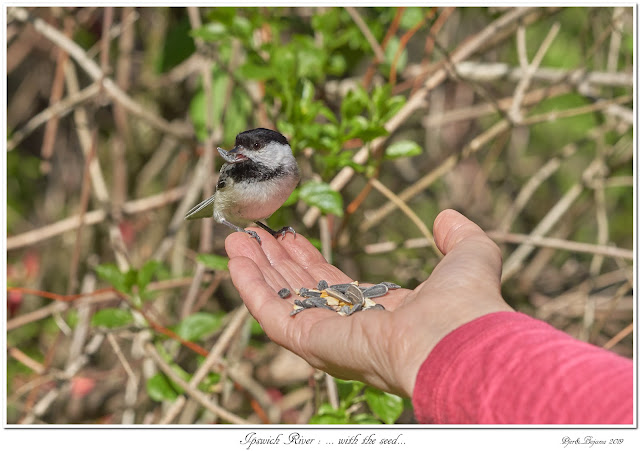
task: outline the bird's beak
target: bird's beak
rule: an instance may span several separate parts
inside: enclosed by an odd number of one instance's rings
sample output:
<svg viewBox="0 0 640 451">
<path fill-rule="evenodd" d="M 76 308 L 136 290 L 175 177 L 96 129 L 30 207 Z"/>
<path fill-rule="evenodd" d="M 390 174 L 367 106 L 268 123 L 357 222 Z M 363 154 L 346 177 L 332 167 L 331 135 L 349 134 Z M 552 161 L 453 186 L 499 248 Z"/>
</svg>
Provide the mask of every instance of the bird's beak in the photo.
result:
<svg viewBox="0 0 640 451">
<path fill-rule="evenodd" d="M 237 146 L 232 149 L 228 151 L 223 149 L 219 147 L 217 149 L 219 153 L 225 161 L 232 164 L 241 161 L 248 159 L 242 152 L 245 148 L 242 146 Z"/>
</svg>

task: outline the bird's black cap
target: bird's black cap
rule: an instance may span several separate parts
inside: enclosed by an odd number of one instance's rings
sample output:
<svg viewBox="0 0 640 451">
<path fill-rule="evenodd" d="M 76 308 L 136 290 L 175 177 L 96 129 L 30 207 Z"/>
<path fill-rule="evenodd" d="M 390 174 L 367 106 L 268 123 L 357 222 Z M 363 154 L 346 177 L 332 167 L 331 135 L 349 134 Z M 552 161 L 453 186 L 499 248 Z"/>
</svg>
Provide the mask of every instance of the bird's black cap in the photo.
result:
<svg viewBox="0 0 640 451">
<path fill-rule="evenodd" d="M 257 129 L 248 130 L 241 133 L 236 136 L 235 146 L 239 146 L 240 145 L 248 149 L 258 149 L 262 148 L 269 143 L 274 141 L 284 145 L 289 145 L 288 141 L 283 135 L 276 131 L 263 128 L 255 128 Z"/>
</svg>

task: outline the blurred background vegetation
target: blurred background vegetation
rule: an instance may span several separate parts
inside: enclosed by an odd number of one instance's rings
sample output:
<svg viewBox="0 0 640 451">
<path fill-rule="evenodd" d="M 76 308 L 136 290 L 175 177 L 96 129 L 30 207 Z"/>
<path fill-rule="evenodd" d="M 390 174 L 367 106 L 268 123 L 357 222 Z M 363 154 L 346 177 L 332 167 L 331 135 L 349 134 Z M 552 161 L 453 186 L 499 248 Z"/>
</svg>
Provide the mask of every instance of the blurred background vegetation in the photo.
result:
<svg viewBox="0 0 640 451">
<path fill-rule="evenodd" d="M 221 162 L 212 149 L 232 146 L 236 133 L 257 126 L 277 129 L 289 138 L 302 170 L 302 182 L 285 206 L 269 220 L 273 228 L 288 224 L 313 241 L 328 259 L 358 281 L 390 280 L 412 289 L 427 277 L 440 258 L 431 246 L 431 225 L 439 210 L 454 207 L 482 226 L 504 249 L 503 295 L 514 308 L 544 320 L 578 338 L 632 356 L 633 280 L 633 8 L 114 8 L 78 8 L 9 8 L 7 30 L 7 270 L 8 422 L 13 423 L 413 423 L 411 403 L 355 382 L 331 381 L 288 352 L 271 343 L 245 309 L 228 277 L 223 241 L 230 231 L 209 221 L 184 222 L 185 211 L 212 193 Z"/>
</svg>

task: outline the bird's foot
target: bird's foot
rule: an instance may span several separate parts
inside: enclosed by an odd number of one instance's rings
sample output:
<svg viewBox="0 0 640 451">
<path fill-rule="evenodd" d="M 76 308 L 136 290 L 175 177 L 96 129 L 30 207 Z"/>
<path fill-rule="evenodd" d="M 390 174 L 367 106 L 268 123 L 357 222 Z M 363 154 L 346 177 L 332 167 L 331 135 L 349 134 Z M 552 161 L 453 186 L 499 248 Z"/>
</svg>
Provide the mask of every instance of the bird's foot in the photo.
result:
<svg viewBox="0 0 640 451">
<path fill-rule="evenodd" d="M 261 245 L 261 240 L 259 236 L 255 231 L 243 229 L 243 231 L 252 237 L 256 239 L 259 245 Z"/>
<path fill-rule="evenodd" d="M 280 236 L 284 238 L 287 232 L 289 232 L 293 234 L 295 239 L 296 233 L 295 231 L 292 227 L 288 226 L 282 228 L 276 231 L 272 229 L 265 224 L 262 223 L 256 220 L 256 224 L 268 232 L 277 239 L 279 235 Z"/>
<path fill-rule="evenodd" d="M 261 245 L 261 240 L 258 234 L 254 231 L 244 229 L 241 227 L 237 226 L 234 224 L 225 219 L 223 219 L 219 221 L 219 222 L 229 227 L 238 232 L 243 232 L 256 239 L 257 243 Z"/>
</svg>

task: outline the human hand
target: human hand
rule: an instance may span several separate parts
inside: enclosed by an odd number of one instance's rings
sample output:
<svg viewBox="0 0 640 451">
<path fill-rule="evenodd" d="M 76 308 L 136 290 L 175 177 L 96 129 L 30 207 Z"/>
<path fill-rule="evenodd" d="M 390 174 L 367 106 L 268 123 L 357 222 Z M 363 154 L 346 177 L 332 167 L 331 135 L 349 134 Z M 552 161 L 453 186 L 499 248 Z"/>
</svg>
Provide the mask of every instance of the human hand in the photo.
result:
<svg viewBox="0 0 640 451">
<path fill-rule="evenodd" d="M 390 290 L 387 295 L 374 300 L 384 305 L 386 311 L 371 310 L 344 317 L 325 309 L 310 309 L 290 317 L 294 296 L 283 300 L 276 293 L 282 288 L 297 289 L 301 287 L 314 288 L 322 278 L 330 284 L 345 283 L 353 280 L 327 262 L 312 244 L 302 236 L 277 240 L 264 231 L 256 229 L 262 240 L 262 247 L 245 233 L 232 233 L 226 240 L 226 249 L 230 258 L 229 268 L 233 282 L 251 313 L 272 340 L 300 356 L 313 366 L 339 378 L 359 380 L 386 391 L 410 398 L 419 368 L 431 351 L 441 339 L 458 327 L 488 313 L 512 310 L 502 298 L 500 291 L 501 255 L 499 248 L 479 227 L 456 211 L 446 210 L 439 214 L 434 223 L 434 238 L 439 249 L 445 254 L 428 279 L 413 290 L 404 289 Z"/>
</svg>

